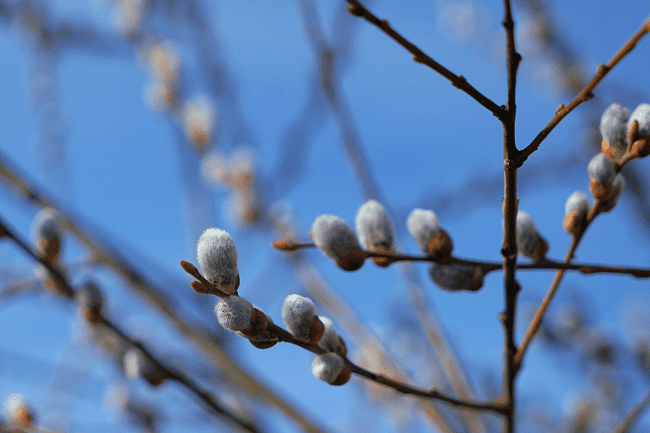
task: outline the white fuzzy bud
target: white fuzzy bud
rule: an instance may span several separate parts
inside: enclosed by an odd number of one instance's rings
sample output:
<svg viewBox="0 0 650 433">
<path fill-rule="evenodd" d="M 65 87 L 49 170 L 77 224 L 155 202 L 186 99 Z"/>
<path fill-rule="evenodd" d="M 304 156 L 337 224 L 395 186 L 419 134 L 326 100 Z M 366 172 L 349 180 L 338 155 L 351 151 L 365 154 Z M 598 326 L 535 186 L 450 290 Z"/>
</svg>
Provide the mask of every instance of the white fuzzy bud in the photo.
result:
<svg viewBox="0 0 650 433">
<path fill-rule="evenodd" d="M 616 163 L 602 153 L 597 153 L 591 160 L 588 165 L 588 171 L 590 178 L 594 180 L 601 185 L 611 184 L 616 176 Z"/>
<path fill-rule="evenodd" d="M 5 412 L 6 412 L 9 424 L 16 427 L 23 428 L 28 428 L 32 425 L 33 417 L 31 411 L 25 402 L 23 395 L 18 393 L 14 393 L 9 395 L 5 400 L 4 404 Z"/>
<path fill-rule="evenodd" d="M 225 293 L 232 294 L 237 290 L 238 282 L 238 278 L 237 253 L 235 244 L 230 235 L 226 231 L 215 228 L 209 228 L 200 236 L 197 246 L 197 258 L 201 271 L 205 278 Z"/>
<path fill-rule="evenodd" d="M 467 290 L 476 291 L 482 287 L 484 274 L 481 267 L 459 263 L 444 264 L 436 263 L 432 263 L 429 272 L 432 279 L 437 285 L 446 290 L 453 291 Z"/>
<path fill-rule="evenodd" d="M 602 203 L 601 208 L 602 212 L 607 212 L 611 210 L 617 203 L 624 190 L 625 186 L 625 182 L 623 177 L 619 172 L 615 178 L 613 184 L 612 194 Z"/>
<path fill-rule="evenodd" d="M 314 323 L 315 313 L 315 308 L 313 302 L 308 298 L 295 294 L 287 296 L 282 307 L 282 317 L 284 322 L 288 329 L 295 338 L 302 341 L 308 341 Z"/>
<path fill-rule="evenodd" d="M 338 261 L 345 259 L 355 248 L 360 248 L 355 234 L 351 228 L 340 218 L 334 215 L 320 215 L 314 222 L 311 230 L 314 242 L 319 249 L 328 256 Z"/>
<path fill-rule="evenodd" d="M 318 343 L 318 346 L 322 349 L 328 352 L 335 352 L 340 353 L 343 349 L 340 338 L 336 332 L 332 321 L 328 318 L 323 316 L 319 316 L 320 321 L 324 324 L 324 332 L 322 337 Z"/>
<path fill-rule="evenodd" d="M 318 355 L 314 360 L 312 364 L 312 372 L 316 378 L 331 384 L 335 383 L 344 369 L 345 363 L 342 357 L 333 352 Z"/>
<path fill-rule="evenodd" d="M 58 212 L 51 208 L 43 208 L 38 213 L 33 221 L 32 232 L 33 238 L 38 241 L 43 240 L 47 240 L 60 239 L 62 232 L 62 226 Z"/>
<path fill-rule="evenodd" d="M 223 327 L 232 331 L 241 331 L 251 327 L 252 323 L 251 321 L 253 313 L 253 305 L 245 299 L 237 296 L 232 296 L 221 299 L 215 306 L 215 313 L 219 322 Z"/>
<path fill-rule="evenodd" d="M 539 239 L 536 228 L 531 216 L 527 212 L 519 211 L 517 215 L 516 222 L 517 247 L 520 255 L 533 258 L 536 257 L 537 248 Z"/>
<path fill-rule="evenodd" d="M 570 195 L 566 202 L 565 207 L 565 214 L 569 214 L 574 212 L 581 215 L 587 215 L 589 208 L 589 201 L 587 197 L 582 191 L 576 191 Z"/>
<path fill-rule="evenodd" d="M 627 146 L 627 123 L 630 116 L 630 109 L 615 103 L 606 109 L 601 117 L 600 127 L 600 131 L 603 137 L 611 148 L 615 150 L 615 154 L 618 155 L 622 154 L 625 150 Z"/>
<path fill-rule="evenodd" d="M 433 211 L 416 208 L 409 215 L 407 221 L 407 226 L 410 233 L 416 241 L 418 245 L 423 252 L 428 253 L 430 243 L 432 238 L 437 235 L 440 229 L 438 219 Z"/>
<path fill-rule="evenodd" d="M 644 103 L 646 104 L 640 104 L 632 113 L 629 118 L 627 122 L 627 130 L 629 130 L 635 119 L 639 125 L 639 129 L 637 139 L 650 138 L 650 104 Z"/>
<path fill-rule="evenodd" d="M 149 382 L 153 386 L 159 385 L 166 376 L 165 374 L 154 361 L 141 350 L 139 348 L 133 347 L 125 353 L 123 360 L 126 373 L 130 378 L 134 379 L 141 377 Z"/>
<path fill-rule="evenodd" d="M 390 219 L 383 206 L 375 200 L 369 200 L 360 207 L 357 213 L 355 222 L 357 234 L 360 242 L 363 247 L 368 249 L 383 248 L 390 250 L 393 244 L 393 227 Z"/>
</svg>

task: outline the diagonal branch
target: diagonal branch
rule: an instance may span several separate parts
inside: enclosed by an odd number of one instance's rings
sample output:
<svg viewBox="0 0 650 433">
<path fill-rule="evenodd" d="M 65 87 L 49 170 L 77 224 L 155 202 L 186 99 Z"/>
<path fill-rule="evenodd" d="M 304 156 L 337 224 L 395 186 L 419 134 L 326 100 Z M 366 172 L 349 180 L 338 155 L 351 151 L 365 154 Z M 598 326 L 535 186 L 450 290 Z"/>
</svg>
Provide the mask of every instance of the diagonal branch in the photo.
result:
<svg viewBox="0 0 650 433">
<path fill-rule="evenodd" d="M 626 56 L 633 50 L 640 39 L 650 32 L 650 17 L 648 17 L 640 28 L 624 45 L 607 64 L 601 64 L 591 80 L 575 98 L 566 106 L 563 104 L 559 106 L 554 116 L 550 121 L 527 147 L 521 150 L 517 163 L 520 167 L 531 154 L 538 150 L 540 145 L 557 125 L 572 111 L 581 104 L 589 100 L 594 96 L 592 92 L 596 87 L 613 68 Z"/>
<path fill-rule="evenodd" d="M 347 10 L 352 14 L 356 16 L 362 17 L 381 30 L 411 53 L 415 62 L 424 64 L 449 80 L 453 86 L 461 90 L 477 101 L 481 105 L 490 111 L 496 117 L 500 119 L 506 118 L 508 114 L 504 108 L 498 105 L 467 82 L 466 78 L 461 75 L 457 75 L 452 72 L 430 57 L 392 28 L 387 20 L 381 20 L 373 14 L 359 2 L 355 0 L 346 0 L 350 5 Z"/>
</svg>

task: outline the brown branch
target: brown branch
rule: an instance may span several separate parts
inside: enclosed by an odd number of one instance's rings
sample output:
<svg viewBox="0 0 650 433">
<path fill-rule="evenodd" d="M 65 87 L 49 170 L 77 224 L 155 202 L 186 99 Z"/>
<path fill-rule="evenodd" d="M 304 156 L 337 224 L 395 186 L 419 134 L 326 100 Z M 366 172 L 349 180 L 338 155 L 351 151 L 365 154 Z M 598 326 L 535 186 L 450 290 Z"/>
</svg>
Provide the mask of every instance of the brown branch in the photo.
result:
<svg viewBox="0 0 650 433">
<path fill-rule="evenodd" d="M 548 291 L 537 310 L 519 346 L 515 355 L 515 366 L 517 370 L 521 367 L 523 357 L 532 340 L 541 326 L 542 319 L 552 300 L 557 291 L 566 269 L 558 269 Z M 564 258 L 564 263 L 569 264 L 573 257 L 579 243 L 589 226 L 594 219 L 600 212 L 600 200 L 595 200 L 588 214 L 582 230 L 573 236 L 571 244 Z"/>
<path fill-rule="evenodd" d="M 516 270 L 574 270 L 586 275 L 603 273 L 620 274 L 629 275 L 638 278 L 650 278 L 650 268 L 624 267 L 620 266 L 582 263 L 574 263 L 560 262 L 549 259 L 545 259 L 541 261 L 530 263 L 516 263 Z M 379 252 L 367 250 L 362 250 L 367 257 L 389 258 L 394 262 L 431 262 L 447 264 L 455 263 L 476 266 L 480 266 L 485 274 L 502 269 L 503 269 L 503 263 L 474 260 L 452 257 L 442 260 L 437 259 L 430 256 L 417 256 L 396 252 Z M 301 249 L 316 248 L 316 244 L 304 242 L 277 241 L 272 243 L 276 248 L 287 251 L 296 251 Z M 195 273 L 190 272 L 186 269 L 188 273 L 201 281 L 203 276 L 197 277 Z M 181 264 L 190 264 L 181 260 Z"/>
<path fill-rule="evenodd" d="M 566 106 L 563 104 L 558 108 L 554 116 L 550 121 L 527 147 L 520 151 L 517 162 L 517 166 L 521 166 L 531 154 L 538 150 L 539 146 L 557 125 L 572 111 L 582 103 L 587 101 L 594 96 L 592 92 L 596 87 L 613 68 L 627 55 L 633 50 L 640 39 L 650 32 L 650 18 L 649 16 L 641 27 L 624 45 L 606 65 L 601 64 L 591 80 L 575 98 Z"/>
<path fill-rule="evenodd" d="M 446 395 L 435 390 L 425 390 L 418 388 L 412 386 L 369 371 L 357 365 L 345 358 L 346 365 L 350 367 L 351 371 L 356 374 L 379 384 L 392 388 L 401 393 L 429 399 L 433 399 L 450 404 L 454 406 L 478 410 L 490 411 L 503 414 L 506 409 L 498 402 L 493 402 L 483 403 L 460 400 Z M 277 325 L 270 323 L 267 329 L 277 335 L 280 341 L 296 345 L 318 355 L 327 353 L 317 345 L 312 345 L 301 341 L 294 338 L 292 334 Z"/>
<path fill-rule="evenodd" d="M 517 299 L 520 288 L 516 280 L 517 261 L 516 218 L 518 209 L 517 186 L 517 166 L 515 162 L 519 153 L 516 146 L 515 133 L 516 107 L 516 87 L 517 71 L 522 58 L 516 50 L 514 27 L 510 0 L 504 0 L 505 16 L 503 22 L 506 34 L 507 70 L 507 84 L 508 102 L 506 107 L 507 115 L 500 117 L 503 127 L 504 196 L 503 203 L 504 227 L 504 235 L 502 247 L 502 264 L 504 275 L 504 300 L 505 308 L 501 318 L 504 329 L 504 349 L 503 394 L 504 404 L 506 408 L 503 431 L 507 433 L 513 433 L 515 428 L 515 380 L 517 372 L 514 361 L 514 357 L 517 350 L 515 342 L 515 326 L 517 303 Z"/>
<path fill-rule="evenodd" d="M 477 101 L 481 105 L 490 111 L 497 118 L 502 119 L 508 116 L 507 112 L 503 107 L 499 106 L 468 83 L 465 77 L 455 74 L 434 60 L 392 28 L 387 20 L 381 20 L 373 14 L 359 2 L 355 0 L 346 0 L 350 5 L 347 10 L 352 14 L 356 16 L 362 17 L 377 27 L 403 47 L 412 54 L 415 62 L 424 64 L 432 69 L 450 81 L 453 86 L 461 90 Z"/>
</svg>

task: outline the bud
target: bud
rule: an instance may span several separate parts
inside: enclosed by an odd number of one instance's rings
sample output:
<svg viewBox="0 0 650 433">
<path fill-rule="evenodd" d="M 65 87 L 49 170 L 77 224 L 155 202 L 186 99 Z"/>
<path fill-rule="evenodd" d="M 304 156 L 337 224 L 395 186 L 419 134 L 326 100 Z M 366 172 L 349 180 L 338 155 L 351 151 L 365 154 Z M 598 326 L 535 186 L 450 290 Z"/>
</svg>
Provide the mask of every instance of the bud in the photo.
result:
<svg viewBox="0 0 650 433">
<path fill-rule="evenodd" d="M 7 415 L 9 424 L 18 428 L 24 428 L 26 429 L 31 427 L 34 420 L 34 417 L 31 411 L 25 402 L 22 394 L 15 393 L 8 396 L 5 401 L 4 404 L 5 411 Z"/>
<path fill-rule="evenodd" d="M 133 379 L 141 377 L 149 382 L 153 386 L 158 386 L 167 376 L 166 372 L 152 359 L 140 349 L 136 347 L 133 347 L 125 353 L 123 361 L 124 363 L 124 368 L 128 376 Z"/>
<path fill-rule="evenodd" d="M 592 158 L 588 165 L 588 172 L 591 180 L 590 185 L 590 193 L 596 198 L 600 200 L 606 200 L 612 192 L 612 183 L 616 175 L 616 163 L 602 153 L 599 153 Z"/>
<path fill-rule="evenodd" d="M 265 316 L 267 320 L 267 327 L 258 335 L 250 336 L 238 331 L 237 334 L 243 337 L 248 338 L 251 344 L 257 348 L 262 349 L 266 349 L 274 346 L 279 340 L 278 335 L 267 328 L 274 323 L 270 317 Z"/>
<path fill-rule="evenodd" d="M 36 253 L 47 263 L 52 264 L 57 261 L 61 245 L 62 233 L 62 226 L 58 212 L 51 208 L 44 208 L 39 211 L 34 220 L 32 228 L 32 235 L 36 242 Z"/>
<path fill-rule="evenodd" d="M 212 140 L 213 136 L 214 122 L 214 109 L 212 101 L 206 97 L 200 96 L 187 101 L 184 106 L 182 112 L 184 129 L 188 140 L 197 150 L 201 151 L 205 150 Z"/>
<path fill-rule="evenodd" d="M 282 317 L 287 328 L 296 339 L 311 344 L 315 344 L 323 337 L 324 328 L 323 324 L 315 314 L 315 308 L 313 302 L 308 298 L 295 294 L 287 296 L 282 307 Z"/>
<path fill-rule="evenodd" d="M 393 245 L 393 228 L 391 220 L 382 205 L 375 200 L 369 200 L 360 207 L 356 216 L 356 230 L 362 247 L 377 252 L 391 252 Z M 377 264 L 381 266 L 387 266 L 393 261 L 389 258 L 373 257 L 372 260 Z"/>
<path fill-rule="evenodd" d="M 603 137 L 602 148 L 603 153 L 608 157 L 613 158 L 619 158 L 625 153 L 627 146 L 627 123 L 630 116 L 630 109 L 615 103 L 608 107 L 604 112 L 601 118 L 600 127 L 600 132 Z"/>
<path fill-rule="evenodd" d="M 101 320 L 102 316 L 103 296 L 98 286 L 94 283 L 89 281 L 85 283 L 76 295 L 83 317 L 91 323 L 95 323 Z"/>
<path fill-rule="evenodd" d="M 589 201 L 585 194 L 580 191 L 575 191 L 567 200 L 565 206 L 564 229 L 568 232 L 574 234 L 579 233 L 582 229 L 586 220 L 589 209 Z"/>
<path fill-rule="evenodd" d="M 312 226 L 312 237 L 317 247 L 325 254 L 335 260 L 338 266 L 345 270 L 350 271 L 357 270 L 362 266 L 365 259 L 365 255 L 359 245 L 356 236 L 351 228 L 339 217 L 332 215 L 320 215 L 314 222 Z"/>
<path fill-rule="evenodd" d="M 202 273 L 208 281 L 227 294 L 235 294 L 239 286 L 239 276 L 237 262 L 237 253 L 235 244 L 231 237 L 226 231 L 215 228 L 209 228 L 200 236 L 197 246 L 197 259 Z"/>
<path fill-rule="evenodd" d="M 430 276 L 435 283 L 442 288 L 449 291 L 458 291 L 463 290 L 476 291 L 480 289 L 483 284 L 484 275 L 482 267 L 460 263 L 443 264 L 437 263 L 433 263 L 429 269 Z"/>
<path fill-rule="evenodd" d="M 409 215 L 407 222 L 407 226 L 409 231 L 416 241 L 421 250 L 437 260 L 445 259 L 449 257 L 453 249 L 453 244 L 447 233 L 439 227 L 439 222 L 434 212 L 429 210 L 424 210 L 416 208 Z"/>
<path fill-rule="evenodd" d="M 269 320 L 265 313 L 256 308 L 249 302 L 245 299 L 237 296 L 231 296 L 221 299 L 215 306 L 215 313 L 219 322 L 223 327 L 232 331 L 238 331 L 247 337 L 255 337 L 261 335 L 268 327 Z"/>
<path fill-rule="evenodd" d="M 629 131 L 635 119 L 638 123 L 638 132 L 635 137 L 631 137 L 632 141 L 635 141 L 641 139 L 650 139 L 650 104 L 644 103 L 646 104 L 640 104 L 632 113 L 629 117 L 627 124 L 627 130 Z"/>
<path fill-rule="evenodd" d="M 347 350 L 344 342 L 336 332 L 334 328 L 333 322 L 328 318 L 323 316 L 319 316 L 320 321 L 324 324 L 324 332 L 322 337 L 318 343 L 319 347 L 327 352 L 334 352 L 344 357 L 346 356 Z"/>
<path fill-rule="evenodd" d="M 605 201 L 601 203 L 600 210 L 603 212 L 607 212 L 611 210 L 617 203 L 624 190 L 625 186 L 625 182 L 623 177 L 621 174 L 617 174 L 614 180 L 612 188 L 612 193 Z"/>
<path fill-rule="evenodd" d="M 519 211 L 517 215 L 516 228 L 517 242 L 517 246 L 519 254 L 530 258 L 534 260 L 539 260 L 543 259 L 548 249 L 548 247 L 544 239 L 539 236 L 534 223 L 530 215 L 523 211 Z"/>
<path fill-rule="evenodd" d="M 351 375 L 351 371 L 341 356 L 333 352 L 330 352 L 325 354 L 319 355 L 315 358 L 312 364 L 312 372 L 316 378 L 334 385 L 342 385 L 349 381 Z"/>
</svg>

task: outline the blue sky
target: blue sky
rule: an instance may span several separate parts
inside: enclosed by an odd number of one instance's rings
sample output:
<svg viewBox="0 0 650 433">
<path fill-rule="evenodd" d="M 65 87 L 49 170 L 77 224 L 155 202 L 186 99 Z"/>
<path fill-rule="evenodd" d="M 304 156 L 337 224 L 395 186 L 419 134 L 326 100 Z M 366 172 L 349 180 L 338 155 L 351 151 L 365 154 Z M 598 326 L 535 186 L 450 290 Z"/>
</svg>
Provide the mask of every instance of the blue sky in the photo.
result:
<svg viewBox="0 0 650 433">
<path fill-rule="evenodd" d="M 264 229 L 243 230 L 228 217 L 229 195 L 200 182 L 197 157 L 171 116 L 150 110 L 142 97 L 151 79 L 130 42 L 116 36 L 112 21 L 115 4 L 66 0 L 42 3 L 55 19 L 88 24 L 111 41 L 108 46 L 64 47 L 51 57 L 37 54 L 31 35 L 4 20 L 0 24 L 0 96 L 0 150 L 44 192 L 53 197 L 92 233 L 105 239 L 129 257 L 148 277 L 164 286 L 187 314 L 197 314 L 196 320 L 217 327 L 210 313 L 213 301 L 194 298 L 178 261 L 195 259 L 194 244 L 202 230 L 212 225 L 229 230 L 238 246 L 242 284 L 240 292 L 279 322 L 283 297 L 303 290 L 282 255 L 268 245 L 277 236 Z M 501 126 L 493 116 L 428 68 L 411 61 L 411 56 L 371 25 L 348 18 L 356 32 L 342 42 L 351 55 L 338 79 L 386 205 L 390 207 L 403 249 L 416 253 L 418 249 L 405 230 L 407 213 L 414 207 L 431 207 L 453 239 L 457 256 L 498 262 L 501 239 Z M 201 6 L 217 43 L 206 50 L 225 73 L 216 84 L 198 64 L 201 49 L 192 49 L 192 32 L 171 27 L 169 17 L 149 23 L 151 31 L 179 46 L 184 95 L 213 94 L 218 118 L 212 151 L 229 152 L 241 143 L 255 148 L 258 178 L 268 205 L 280 200 L 292 210 L 303 239 L 320 213 L 338 214 L 352 225 L 356 211 L 365 199 L 343 154 L 339 128 L 325 105 L 310 120 L 307 143 L 291 158 L 284 143 L 292 121 L 300 116 L 312 90 L 316 67 L 296 3 L 215 1 Z M 46 389 L 58 365 L 78 365 L 86 382 L 65 399 L 72 411 L 70 431 L 113 431 L 120 418 L 103 411 L 101 397 L 107 383 L 120 376 L 115 364 L 83 342 L 76 312 L 62 301 L 40 293 L 0 306 L 0 398 L 21 391 L 36 409 L 54 404 Z M 596 110 L 617 102 L 632 108 L 650 100 L 650 43 L 646 38 L 604 81 L 593 99 L 564 120 L 520 171 L 520 208 L 529 212 L 550 245 L 550 257 L 561 260 L 571 239 L 561 228 L 565 199 L 576 189 L 588 192 L 586 165 L 594 151 L 586 149 L 585 125 L 598 120 Z M 371 8 L 430 55 L 501 105 L 506 96 L 501 2 L 374 2 Z M 283 345 L 262 352 L 237 339 L 231 342 L 240 362 L 334 431 L 354 431 L 346 422 L 357 414 L 370 423 L 376 410 L 364 401 L 361 378 L 337 389 L 318 382 L 310 373 L 311 353 Z M 430 301 L 477 387 L 488 373 L 500 378 L 503 334 L 497 317 L 503 306 L 501 273 L 492 273 L 479 293 L 444 293 L 428 280 L 425 265 L 415 265 Z M 650 11 L 643 0 L 623 2 L 547 2 L 558 30 L 589 76 L 635 32 Z M 361 319 L 395 351 L 403 350 L 399 325 L 414 319 L 400 273 L 368 263 L 358 272 L 346 274 L 314 250 L 307 256 Z M 525 39 L 534 19 L 514 5 L 523 60 L 519 75 L 517 140 L 523 148 L 551 118 L 557 106 L 573 98 L 554 81 L 554 64 Z M 650 237 L 630 198 L 625 196 L 615 210 L 594 222 L 577 253 L 579 261 L 647 267 Z M 647 282 L 626 277 L 572 275 L 567 276 L 558 301 L 567 301 L 577 292 L 598 316 L 595 327 L 625 343 L 625 308 L 650 303 Z M 188 355 L 188 344 L 112 273 L 100 269 L 96 276 L 106 288 L 109 314 L 133 333 L 146 336 L 159 351 L 193 367 L 206 361 Z M 534 344 L 518 382 L 526 401 L 546 400 L 557 415 L 573 392 L 584 392 L 584 383 L 563 371 L 562 356 Z M 162 431 L 188 431 L 185 420 L 203 416 L 195 403 L 172 385 L 158 393 L 139 383 L 137 391 L 167 410 L 171 419 Z M 27 238 L 36 208 L 3 187 L 0 191 L 3 218 Z M 5 284 L 33 276 L 32 264 L 5 241 L 0 247 Z M 553 276 L 547 272 L 520 273 L 522 313 L 541 299 Z M 475 32 L 464 41 L 451 31 L 447 12 L 461 6 L 475 14 Z M 341 30 L 330 26 L 344 5 L 339 1 L 316 7 L 327 38 L 337 39 Z M 85 248 L 69 236 L 64 253 L 69 263 L 83 259 Z M 274 412 L 269 422 L 276 432 L 295 427 Z M 278 168 L 285 157 L 300 176 L 296 181 Z M 385 416 L 370 425 L 390 431 L 396 429 Z M 647 172 L 648 160 L 632 162 L 639 171 Z M 406 368 L 415 369 L 423 359 L 414 359 Z M 417 422 L 413 428 L 425 431 L 428 425 Z M 472 21 L 462 21 L 461 29 L 471 28 Z M 188 201 L 187 188 L 197 195 Z"/>
</svg>

